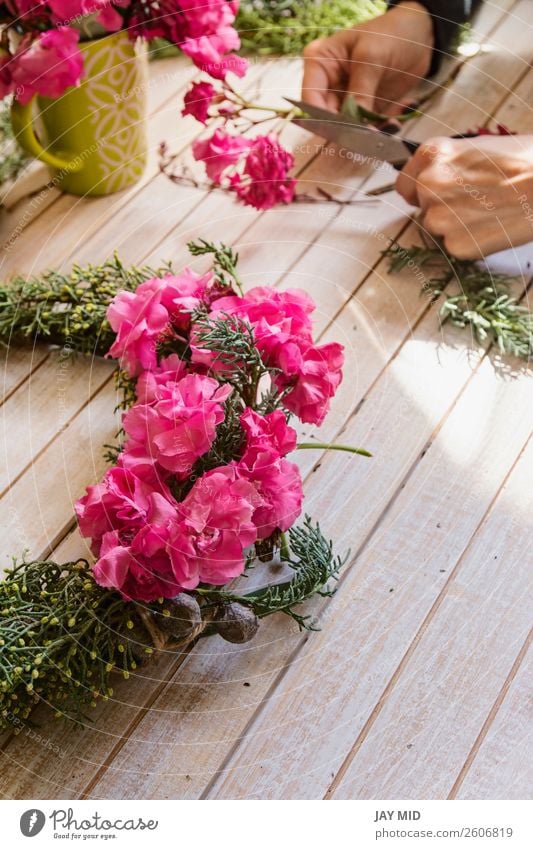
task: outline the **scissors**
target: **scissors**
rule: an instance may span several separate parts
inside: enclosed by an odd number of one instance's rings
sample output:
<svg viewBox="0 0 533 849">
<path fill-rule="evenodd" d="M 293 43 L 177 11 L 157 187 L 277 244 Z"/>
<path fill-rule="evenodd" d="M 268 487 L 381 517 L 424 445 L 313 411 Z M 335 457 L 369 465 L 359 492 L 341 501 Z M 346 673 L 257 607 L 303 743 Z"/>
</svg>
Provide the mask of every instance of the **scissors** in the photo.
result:
<svg viewBox="0 0 533 849">
<path fill-rule="evenodd" d="M 419 143 L 411 140 L 388 134 L 362 124 L 352 117 L 341 113 L 337 113 L 300 101 L 284 98 L 290 103 L 305 113 L 304 117 L 293 117 L 294 123 L 321 137 L 357 154 L 362 159 L 377 159 L 390 164 L 399 171 L 419 148 Z"/>
</svg>

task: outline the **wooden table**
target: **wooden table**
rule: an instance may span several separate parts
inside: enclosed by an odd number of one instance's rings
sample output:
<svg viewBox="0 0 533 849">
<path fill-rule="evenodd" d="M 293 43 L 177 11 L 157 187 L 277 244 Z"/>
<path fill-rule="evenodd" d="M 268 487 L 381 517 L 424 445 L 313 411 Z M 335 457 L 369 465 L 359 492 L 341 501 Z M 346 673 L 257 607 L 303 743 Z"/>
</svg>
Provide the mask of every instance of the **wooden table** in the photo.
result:
<svg viewBox="0 0 533 849">
<path fill-rule="evenodd" d="M 237 647 L 211 637 L 183 655 L 166 655 L 128 682 L 118 682 L 112 699 L 94 710 L 93 722 L 76 728 L 54 721 L 45 708 L 36 711 L 37 728 L 3 740 L 0 788 L 5 798 L 526 798 L 531 792 L 531 753 L 527 746 L 530 601 L 531 445 L 532 382 L 522 370 L 512 379 L 502 377 L 491 349 L 474 344 L 468 333 L 440 327 L 413 271 L 391 278 L 380 255 L 390 236 L 409 246 L 420 239 L 403 203 L 393 192 L 370 204 L 293 205 L 261 214 L 237 205 L 222 193 L 175 186 L 158 173 L 155 150 L 161 138 L 186 151 L 199 126 L 179 116 L 179 100 L 194 70 L 178 59 L 152 64 L 150 133 L 154 152 L 145 180 L 129 191 L 103 199 L 81 199 L 52 192 L 23 203 L 3 218 L 3 275 L 105 259 L 116 247 L 126 263 L 172 258 L 178 266 L 187 261 L 186 241 L 200 236 L 236 245 L 245 283 L 303 287 L 317 300 L 317 335 L 347 346 L 345 379 L 319 437 L 368 446 L 374 459 L 305 452 L 299 457 L 307 491 L 306 508 L 351 556 L 336 595 L 312 605 L 322 631 L 303 635 L 283 616 L 265 620 L 254 642 Z M 55 351 L 40 347 L 2 354 L 2 463 L 0 488 L 3 559 L 28 547 L 33 555 L 68 559 L 85 551 L 73 524 L 73 502 L 104 470 L 101 448 L 116 430 L 111 366 L 103 361 L 76 360 L 66 369 Z M 533 84 L 530 0 L 491 0 L 476 19 L 474 36 L 491 49 L 455 65 L 456 77 L 409 132 L 418 139 L 465 130 L 496 119 L 519 131 L 533 132 Z M 318 184 L 344 199 L 390 180 L 390 173 L 357 166 L 292 126 L 286 137 L 295 150 L 302 189 L 312 191 Z M 299 90 L 300 61 L 284 59 L 255 65 L 249 83 L 267 103 Z"/>
</svg>

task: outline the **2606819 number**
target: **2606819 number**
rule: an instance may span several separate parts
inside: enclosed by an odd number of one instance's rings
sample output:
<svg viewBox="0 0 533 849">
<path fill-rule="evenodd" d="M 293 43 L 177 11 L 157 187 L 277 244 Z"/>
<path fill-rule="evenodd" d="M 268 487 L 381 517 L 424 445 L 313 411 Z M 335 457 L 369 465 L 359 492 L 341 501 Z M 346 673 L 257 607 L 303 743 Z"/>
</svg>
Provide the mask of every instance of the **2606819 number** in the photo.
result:
<svg viewBox="0 0 533 849">
<path fill-rule="evenodd" d="M 501 827 L 473 827 L 475 828 L 465 827 L 462 831 L 462 835 L 466 838 L 473 837 L 471 838 L 486 837 L 488 838 L 503 837 L 511 838 L 513 834 L 513 829 L 509 827 L 505 828 Z"/>
</svg>

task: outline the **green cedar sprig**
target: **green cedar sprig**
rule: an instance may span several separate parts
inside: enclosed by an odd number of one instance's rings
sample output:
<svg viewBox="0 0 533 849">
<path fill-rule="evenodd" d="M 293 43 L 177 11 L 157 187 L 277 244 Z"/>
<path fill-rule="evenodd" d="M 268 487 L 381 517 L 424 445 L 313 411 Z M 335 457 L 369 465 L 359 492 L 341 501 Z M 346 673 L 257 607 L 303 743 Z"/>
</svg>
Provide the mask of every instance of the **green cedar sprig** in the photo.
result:
<svg viewBox="0 0 533 849">
<path fill-rule="evenodd" d="M 98 699 L 108 699 L 112 694 L 111 673 L 118 670 L 126 679 L 146 654 L 152 654 L 151 642 L 137 613 L 137 605 L 123 601 L 117 592 L 104 589 L 96 584 L 87 560 L 80 560 L 60 565 L 51 561 L 16 562 L 0 583 L 0 727 L 20 727 L 38 701 L 44 701 L 59 714 L 81 719 L 84 709 L 95 705 Z"/>
<path fill-rule="evenodd" d="M 190 241 L 187 246 L 192 256 L 213 255 L 213 269 L 216 282 L 221 290 L 229 290 L 236 287 L 241 295 L 243 292 L 242 284 L 238 274 L 237 269 L 239 258 L 239 254 L 230 247 L 222 243 L 216 243 L 210 242 L 204 239 L 199 239 L 196 241 Z M 225 276 L 229 274 L 229 279 Z"/>
<path fill-rule="evenodd" d="M 384 253 L 389 262 L 389 271 L 397 273 L 408 267 L 415 267 L 429 275 L 423 289 L 433 303 L 442 299 L 439 309 L 441 324 L 448 322 L 462 328 L 469 327 L 480 343 L 490 340 L 496 344 L 500 353 L 528 359 L 533 356 L 533 314 L 512 295 L 510 287 L 516 279 L 508 275 L 496 274 L 479 266 L 475 261 L 459 260 L 436 249 L 421 247 L 404 248 L 393 242 Z M 448 284 L 455 280 L 460 288 L 459 294 L 451 294 L 446 291 Z"/>
<path fill-rule="evenodd" d="M 102 265 L 73 266 L 71 273 L 63 274 L 52 269 L 30 279 L 18 275 L 7 284 L 0 287 L 0 341 L 7 345 L 29 343 L 40 341 L 62 346 L 67 351 L 101 355 L 106 353 L 114 340 L 114 334 L 106 318 L 107 309 L 111 301 L 120 290 L 134 291 L 141 283 L 153 277 L 163 276 L 172 270 L 170 262 L 159 268 L 125 266 L 116 254 Z"/>
<path fill-rule="evenodd" d="M 250 605 L 259 618 L 263 618 L 274 613 L 283 613 L 291 617 L 299 625 L 300 629 L 318 630 L 311 617 L 302 614 L 294 608 L 316 595 L 325 597 L 330 596 L 335 592 L 330 585 L 331 580 L 337 580 L 339 573 L 349 556 L 349 551 L 343 558 L 334 555 L 332 542 L 325 538 L 318 523 L 314 523 L 309 515 L 306 515 L 302 525 L 292 527 L 288 532 L 289 543 L 287 556 L 282 561 L 293 570 L 294 574 L 288 581 L 270 585 L 246 594 L 239 594 L 210 588 L 204 592 L 211 599 Z"/>
</svg>

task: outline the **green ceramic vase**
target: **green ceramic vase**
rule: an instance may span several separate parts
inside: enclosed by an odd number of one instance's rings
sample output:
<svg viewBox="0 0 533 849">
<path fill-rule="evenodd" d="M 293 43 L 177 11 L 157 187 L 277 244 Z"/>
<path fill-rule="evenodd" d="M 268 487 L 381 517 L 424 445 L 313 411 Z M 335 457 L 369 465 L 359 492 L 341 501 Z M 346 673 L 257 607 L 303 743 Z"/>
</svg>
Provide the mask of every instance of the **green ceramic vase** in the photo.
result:
<svg viewBox="0 0 533 849">
<path fill-rule="evenodd" d="M 13 128 L 18 141 L 27 152 L 48 164 L 52 170 L 52 182 L 65 192 L 85 196 L 107 195 L 123 189 L 139 180 L 145 168 L 148 149 L 146 127 L 147 60 L 144 42 L 133 43 L 123 31 L 79 45 L 84 57 L 85 74 L 79 86 L 69 88 L 61 97 L 54 99 L 36 96 L 26 106 L 14 101 L 12 109 Z M 34 121 L 39 129 L 36 135 Z"/>
</svg>

